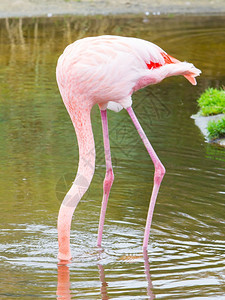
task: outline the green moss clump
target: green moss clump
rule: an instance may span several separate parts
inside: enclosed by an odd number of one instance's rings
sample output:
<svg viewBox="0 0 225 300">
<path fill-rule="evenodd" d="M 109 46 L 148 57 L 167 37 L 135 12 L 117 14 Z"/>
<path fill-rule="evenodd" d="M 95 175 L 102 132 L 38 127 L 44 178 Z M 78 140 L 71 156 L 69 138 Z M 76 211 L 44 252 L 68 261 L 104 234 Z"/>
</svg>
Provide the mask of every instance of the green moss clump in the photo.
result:
<svg viewBox="0 0 225 300">
<path fill-rule="evenodd" d="M 204 116 L 208 116 L 223 113 L 225 113 L 225 92 L 223 89 L 217 90 L 219 89 L 209 88 L 200 96 L 201 97 L 197 100 L 200 108 L 200 114 Z"/>
<path fill-rule="evenodd" d="M 209 138 L 211 139 L 215 139 L 225 137 L 225 117 L 217 121 L 210 121 L 207 128 L 209 133 Z"/>
</svg>

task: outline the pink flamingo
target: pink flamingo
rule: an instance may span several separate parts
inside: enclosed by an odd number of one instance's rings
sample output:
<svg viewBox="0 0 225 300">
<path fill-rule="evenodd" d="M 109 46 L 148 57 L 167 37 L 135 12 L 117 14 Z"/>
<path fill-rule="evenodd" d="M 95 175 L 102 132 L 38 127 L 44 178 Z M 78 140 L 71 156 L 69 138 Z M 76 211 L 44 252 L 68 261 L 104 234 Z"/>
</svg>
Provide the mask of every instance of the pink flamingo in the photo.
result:
<svg viewBox="0 0 225 300">
<path fill-rule="evenodd" d="M 98 233 L 97 245 L 101 246 L 103 228 L 107 204 L 110 191 L 114 178 L 111 158 L 109 137 L 107 121 L 107 108 L 117 112 L 122 109 L 126 109 L 144 144 L 153 162 L 155 168 L 153 189 L 148 212 L 143 243 L 143 249 L 147 248 L 154 208 L 161 182 L 165 173 L 165 169 L 146 136 L 132 108 L 132 93 L 148 85 L 158 83 L 168 76 L 182 75 L 194 85 L 196 85 L 195 77 L 200 75 L 201 71 L 188 62 L 181 62 L 169 55 L 155 44 L 136 38 L 113 36 L 109 36 L 89 37 L 77 41 L 66 47 L 58 62 L 56 71 L 57 81 L 62 98 L 70 116 L 76 132 L 79 148 L 79 162 L 77 174 L 72 186 L 66 195 L 60 207 L 58 218 L 58 236 L 59 250 L 58 259 L 63 260 L 71 260 L 70 241 L 70 230 L 73 213 L 78 203 L 90 185 L 95 170 L 95 148 L 91 123 L 90 114 L 93 105 L 98 104 L 100 109 L 102 121 L 104 146 L 105 151 L 106 171 L 103 187 L 103 196 Z"/>
</svg>

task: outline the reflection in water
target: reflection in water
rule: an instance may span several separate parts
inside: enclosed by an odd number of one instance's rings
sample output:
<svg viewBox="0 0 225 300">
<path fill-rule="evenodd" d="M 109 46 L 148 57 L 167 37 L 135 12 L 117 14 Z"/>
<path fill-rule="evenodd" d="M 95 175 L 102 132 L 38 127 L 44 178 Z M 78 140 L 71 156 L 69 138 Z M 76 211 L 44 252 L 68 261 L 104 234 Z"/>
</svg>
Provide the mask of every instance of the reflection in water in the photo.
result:
<svg viewBox="0 0 225 300">
<path fill-rule="evenodd" d="M 58 277 L 57 292 L 57 296 L 61 299 L 69 300 L 73 298 L 71 298 L 70 287 L 70 275 L 69 266 L 61 264 L 62 265 L 58 264 Z"/>
<path fill-rule="evenodd" d="M 150 271 L 149 260 L 147 250 L 144 250 L 143 252 L 144 262 L 145 272 L 148 285 L 147 288 L 147 294 L 149 298 L 149 300 L 155 299 L 155 296 L 152 290 L 153 288 L 152 282 L 151 279 Z"/>
<path fill-rule="evenodd" d="M 98 264 L 99 273 L 101 285 L 101 294 L 102 300 L 106 300 L 110 299 L 107 293 L 107 289 L 108 285 L 106 281 L 105 276 L 104 267 L 100 264 Z"/>
<path fill-rule="evenodd" d="M 23 19 L 21 18 L 17 19 L 13 19 L 11 23 L 7 17 L 5 20 L 5 22 L 6 30 L 8 34 L 9 39 L 11 44 L 11 47 L 16 46 L 14 45 L 19 44 L 23 46 L 25 45 L 25 41 L 23 33 Z"/>
<path fill-rule="evenodd" d="M 57 296 L 61 299 L 68 300 L 72 299 L 71 291 L 70 274 L 69 265 L 64 264 L 59 262 L 58 267 L 58 276 L 57 293 L 56 291 Z M 147 299 L 151 300 L 155 299 L 155 296 L 152 290 L 153 288 L 152 282 L 151 279 L 149 261 L 148 255 L 146 250 L 143 251 L 144 267 L 147 283 L 147 294 L 148 298 Z M 108 284 L 105 275 L 105 271 L 103 265 L 99 264 L 98 263 L 99 277 L 101 285 L 100 289 L 101 299 L 103 300 L 107 300 L 111 298 L 108 295 Z M 122 276 L 126 277 L 126 273 Z M 130 257 L 130 260 L 132 260 L 132 257 Z"/>
</svg>

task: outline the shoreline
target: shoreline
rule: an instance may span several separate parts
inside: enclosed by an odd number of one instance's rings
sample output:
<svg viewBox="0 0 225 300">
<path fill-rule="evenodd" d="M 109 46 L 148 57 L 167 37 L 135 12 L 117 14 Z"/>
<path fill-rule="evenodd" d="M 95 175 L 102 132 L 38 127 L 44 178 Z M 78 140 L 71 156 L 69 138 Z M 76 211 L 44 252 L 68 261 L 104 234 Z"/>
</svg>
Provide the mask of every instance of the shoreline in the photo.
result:
<svg viewBox="0 0 225 300">
<path fill-rule="evenodd" d="M 118 1 L 84 0 L 11 0 L 10 2 L 7 0 L 0 0 L 0 18 L 36 17 L 47 17 L 69 15 L 85 16 L 92 15 L 113 15 L 132 14 L 155 15 L 221 15 L 225 14 L 225 1 L 221 0 L 216 0 L 212 1 L 202 0 L 197 1 L 191 0 L 187 1 L 177 0 L 173 0 L 169 2 L 169 6 L 167 0 L 153 0 L 150 4 L 148 0 L 138 2 L 133 0 L 128 1 L 122 0 Z"/>
<path fill-rule="evenodd" d="M 206 142 L 220 145 L 221 146 L 225 147 L 225 138 L 223 137 L 215 139 L 210 140 L 208 137 L 208 133 L 209 133 L 207 129 L 208 123 L 211 121 L 215 121 L 219 120 L 225 116 L 225 114 L 219 114 L 211 116 L 202 116 L 198 113 L 196 114 L 191 116 L 191 117 L 194 121 L 196 126 L 200 129 L 201 133 L 204 135 L 205 139 Z"/>
</svg>

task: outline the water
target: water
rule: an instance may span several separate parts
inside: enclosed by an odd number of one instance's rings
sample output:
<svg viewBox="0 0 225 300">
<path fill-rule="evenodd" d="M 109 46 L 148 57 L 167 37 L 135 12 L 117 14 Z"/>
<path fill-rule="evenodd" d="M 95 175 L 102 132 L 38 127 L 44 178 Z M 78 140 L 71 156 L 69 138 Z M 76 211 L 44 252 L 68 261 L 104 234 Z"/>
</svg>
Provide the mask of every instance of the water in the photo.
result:
<svg viewBox="0 0 225 300">
<path fill-rule="evenodd" d="M 225 149 L 205 142 L 204 138 L 190 117 L 197 112 L 196 99 L 207 86 L 218 87 L 224 85 L 225 66 L 224 61 L 225 42 L 224 29 L 224 17 L 152 17 L 148 19 L 136 16 L 114 17 L 73 17 L 42 19 L 13 19 L 0 21 L 0 78 L 1 82 L 0 99 L 0 144 L 1 166 L 0 188 L 1 194 L 0 279 L 0 299 L 43 299 L 47 298 L 78 299 L 225 299 L 225 243 L 224 239 Z M 148 251 L 148 255 L 142 252 L 142 241 L 153 177 L 153 166 L 125 110 L 119 113 L 109 112 L 110 138 L 115 177 L 110 197 L 103 237 L 103 249 L 98 249 L 96 245 L 98 222 L 102 193 L 102 183 L 105 171 L 100 114 L 96 106 L 91 113 L 97 153 L 96 172 L 90 188 L 78 206 L 72 226 L 71 238 L 73 261 L 68 265 L 57 265 L 57 238 L 56 223 L 59 206 L 76 172 L 78 157 L 76 138 L 68 115 L 60 98 L 55 79 L 55 68 L 57 59 L 67 44 L 81 37 L 106 33 L 135 36 L 155 42 L 176 58 L 193 62 L 203 72 L 195 88 L 184 78 L 168 78 L 159 85 L 141 90 L 134 95 L 134 109 L 146 133 L 167 170 L 156 205 Z"/>
</svg>

